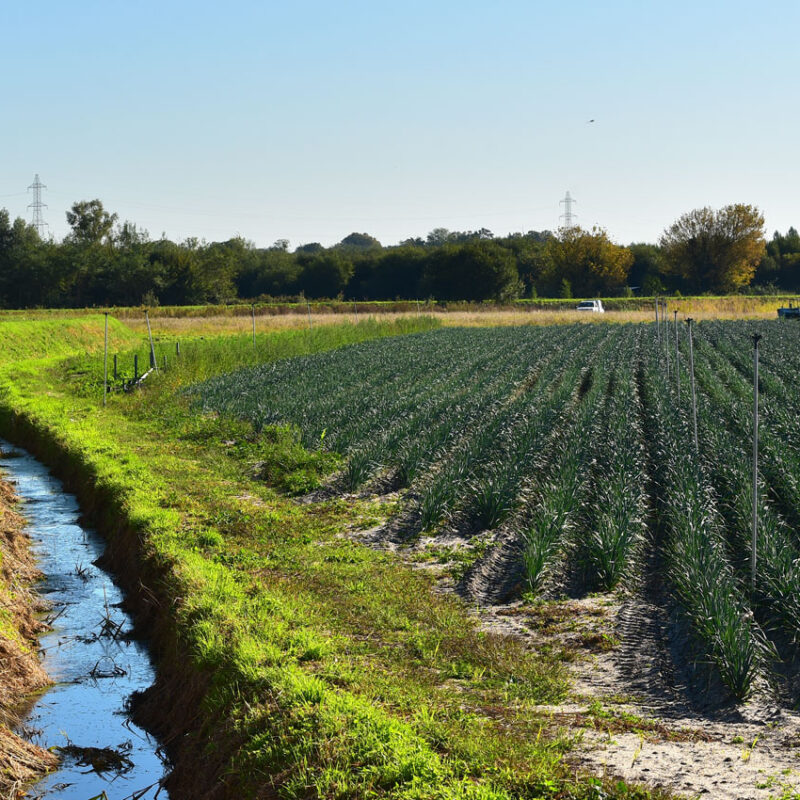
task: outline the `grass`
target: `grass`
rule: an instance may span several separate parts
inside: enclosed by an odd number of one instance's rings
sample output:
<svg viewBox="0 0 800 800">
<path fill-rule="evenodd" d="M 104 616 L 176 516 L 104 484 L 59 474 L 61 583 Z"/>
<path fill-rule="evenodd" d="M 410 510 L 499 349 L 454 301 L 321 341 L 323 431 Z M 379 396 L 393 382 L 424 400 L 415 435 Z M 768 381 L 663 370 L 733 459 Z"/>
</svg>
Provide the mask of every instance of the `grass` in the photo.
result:
<svg viewBox="0 0 800 800">
<path fill-rule="evenodd" d="M 603 298 L 607 313 L 603 315 L 574 312 L 578 299 L 544 298 L 520 300 L 510 304 L 423 301 L 418 304 L 416 300 L 358 302 L 355 311 L 351 301 L 325 300 L 310 302 L 314 326 L 340 323 L 345 320 L 362 320 L 369 316 L 382 322 L 423 314 L 435 317 L 444 325 L 472 326 L 529 324 L 546 325 L 576 322 L 650 322 L 654 320 L 653 298 L 644 297 L 624 298 Z M 251 333 L 251 305 L 243 303 L 238 305 L 174 306 L 155 307 L 149 310 L 152 329 L 156 336 L 187 337 L 238 333 L 243 335 Z M 777 308 L 800 300 L 797 295 L 742 295 L 712 296 L 667 297 L 670 315 L 676 309 L 682 319 L 690 314 L 696 319 L 774 319 Z M 106 310 L 139 334 L 147 333 L 143 306 L 106 309 L 46 309 L 0 310 L 0 320 L 25 320 L 60 321 Z M 256 304 L 256 322 L 259 333 L 308 328 L 306 303 L 277 302 Z"/>
<path fill-rule="evenodd" d="M 649 792 L 619 784 L 575 778 L 560 764 L 571 740 L 556 729 L 544 730 L 535 705 L 560 699 L 566 690 L 565 674 L 554 660 L 526 651 L 514 642 L 479 631 L 457 601 L 431 593 L 430 579 L 397 563 L 391 556 L 349 542 L 341 531 L 373 522 L 374 504 L 336 500 L 304 507 L 276 490 L 324 473 L 331 466 L 306 459 L 290 431 L 255 434 L 216 416 L 197 417 L 176 391 L 184 382 L 225 367 L 222 342 L 208 342 L 184 370 L 168 370 L 138 393 L 110 396 L 107 408 L 99 406 L 96 362 L 73 358 L 68 372 L 55 359 L 9 363 L 0 368 L 0 424 L 7 435 L 22 439 L 73 479 L 113 542 L 127 531 L 140 543 L 141 576 L 155 576 L 174 645 L 166 660 L 192 684 L 198 676 L 207 682 L 201 723 L 183 737 L 198 758 L 211 748 L 219 762 L 225 796 L 259 796 L 272 786 L 280 797 L 507 798 L 647 797 Z M 264 359 L 340 346 L 345 335 L 368 335 L 351 325 L 322 335 L 276 334 Z M 389 335 L 403 331 L 376 323 L 369 335 Z M 232 341 L 229 352 L 245 358 L 242 346 Z"/>
<path fill-rule="evenodd" d="M 31 359 L 66 357 L 78 353 L 96 353 L 102 351 L 103 341 L 104 315 L 94 314 L 72 319 L 40 320 L 13 318 L 0 318 L 0 365 Z M 112 348 L 131 347 L 140 340 L 139 336 L 113 318 L 109 318 L 109 343 Z"/>
</svg>

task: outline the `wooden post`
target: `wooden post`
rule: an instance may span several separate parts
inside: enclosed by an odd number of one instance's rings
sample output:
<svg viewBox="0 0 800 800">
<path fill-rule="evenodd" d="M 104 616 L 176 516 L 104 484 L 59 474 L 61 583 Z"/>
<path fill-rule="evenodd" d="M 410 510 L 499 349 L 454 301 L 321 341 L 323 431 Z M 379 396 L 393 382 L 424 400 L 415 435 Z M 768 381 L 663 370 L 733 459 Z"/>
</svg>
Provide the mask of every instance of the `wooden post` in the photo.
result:
<svg viewBox="0 0 800 800">
<path fill-rule="evenodd" d="M 180 344 L 179 340 L 176 340 L 176 357 L 180 357 Z"/>
</svg>

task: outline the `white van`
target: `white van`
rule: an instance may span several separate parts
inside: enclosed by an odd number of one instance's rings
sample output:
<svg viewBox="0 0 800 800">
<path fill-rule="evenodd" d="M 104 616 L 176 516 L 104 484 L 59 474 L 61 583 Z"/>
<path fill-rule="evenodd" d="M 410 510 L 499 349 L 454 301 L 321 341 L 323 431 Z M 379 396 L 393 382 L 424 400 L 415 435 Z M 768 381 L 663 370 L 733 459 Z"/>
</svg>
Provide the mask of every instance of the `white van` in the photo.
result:
<svg viewBox="0 0 800 800">
<path fill-rule="evenodd" d="M 576 306 L 576 310 L 581 311 L 585 311 L 599 313 L 604 313 L 604 309 L 601 300 L 588 300 L 582 301 Z"/>
</svg>

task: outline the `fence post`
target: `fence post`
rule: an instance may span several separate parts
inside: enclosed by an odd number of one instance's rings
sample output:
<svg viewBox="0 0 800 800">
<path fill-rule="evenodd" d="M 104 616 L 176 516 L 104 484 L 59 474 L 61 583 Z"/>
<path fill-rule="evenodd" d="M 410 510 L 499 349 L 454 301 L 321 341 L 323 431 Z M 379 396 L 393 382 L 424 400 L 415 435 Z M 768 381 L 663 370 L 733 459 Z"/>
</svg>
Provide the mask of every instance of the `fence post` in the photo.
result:
<svg viewBox="0 0 800 800">
<path fill-rule="evenodd" d="M 176 357 L 179 357 L 180 355 L 180 344 L 179 340 L 176 340 Z"/>
<path fill-rule="evenodd" d="M 660 344 L 659 312 L 659 301 L 656 297 L 654 301 L 655 317 L 655 327 L 656 341 Z"/>
<path fill-rule="evenodd" d="M 679 359 L 680 355 L 679 348 L 679 335 L 677 321 L 677 310 L 674 310 L 674 325 L 675 341 L 676 363 L 677 396 L 677 403 L 680 404 L 680 390 L 681 386 L 680 379 L 680 363 Z"/>
<path fill-rule="evenodd" d="M 108 384 L 108 312 L 105 312 L 104 337 L 104 376 L 103 399 L 103 406 L 106 406 L 107 402 Z"/>
<path fill-rule="evenodd" d="M 751 591 L 755 592 L 756 582 L 758 523 L 758 447 L 759 425 L 759 342 L 762 336 L 756 333 L 752 337 L 754 346 L 753 411 L 753 463 L 752 468 L 753 474 L 752 479 L 753 509 L 751 555 Z"/>
<path fill-rule="evenodd" d="M 113 360 L 113 377 L 116 382 L 118 375 L 118 355 L 114 353 Z"/>
<path fill-rule="evenodd" d="M 256 331 L 255 308 L 255 304 L 251 304 L 252 324 L 252 335 L 253 347 L 256 348 Z"/>
<path fill-rule="evenodd" d="M 699 453 L 697 422 L 697 417 L 696 394 L 693 355 L 693 341 L 692 328 L 693 318 L 687 318 L 686 322 L 688 327 L 689 345 L 690 371 L 691 396 L 692 402 L 693 436 L 695 453 Z"/>
<path fill-rule="evenodd" d="M 671 377 L 671 365 L 668 330 L 668 305 L 666 299 L 663 304 L 662 316 L 663 332 L 663 341 L 666 364 L 666 370 L 667 384 L 669 384 Z"/>
<path fill-rule="evenodd" d="M 138 364 L 138 354 L 134 354 L 134 381 L 138 380 L 139 373 Z"/>
<path fill-rule="evenodd" d="M 310 307 L 309 301 L 306 299 L 309 328 L 310 331 L 313 327 L 313 326 Z"/>
<path fill-rule="evenodd" d="M 150 348 L 150 367 L 158 371 L 158 367 L 157 365 L 153 339 L 151 329 L 149 318 L 149 313 L 147 309 L 145 311 L 148 333 Z"/>
</svg>

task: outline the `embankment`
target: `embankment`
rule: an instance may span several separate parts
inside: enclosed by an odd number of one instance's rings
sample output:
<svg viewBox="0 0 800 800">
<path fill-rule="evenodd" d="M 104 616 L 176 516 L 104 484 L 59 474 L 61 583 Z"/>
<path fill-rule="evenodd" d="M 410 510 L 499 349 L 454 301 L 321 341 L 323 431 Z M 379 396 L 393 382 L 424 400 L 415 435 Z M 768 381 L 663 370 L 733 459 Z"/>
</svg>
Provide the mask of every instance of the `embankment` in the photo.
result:
<svg viewBox="0 0 800 800">
<path fill-rule="evenodd" d="M 58 761 L 54 755 L 20 738 L 11 730 L 16 722 L 19 703 L 25 696 L 46 686 L 50 681 L 39 664 L 36 635 L 45 627 L 34 615 L 43 605 L 31 587 L 39 575 L 24 532 L 24 520 L 14 509 L 15 497 L 12 487 L 8 483 L 0 482 L 0 798 L 16 797 L 17 789 L 55 766 Z"/>
<path fill-rule="evenodd" d="M 142 697 L 134 699 L 134 719 L 158 736 L 173 763 L 173 772 L 166 784 L 171 797 L 218 798 L 239 796 L 239 780 L 228 771 L 238 739 L 223 721 L 205 712 L 203 702 L 212 677 L 197 670 L 180 641 L 173 613 L 183 591 L 172 565 L 143 544 L 147 536 L 128 515 L 123 495 L 98 480 L 98 475 L 79 453 L 71 451 L 52 431 L 31 422 L 28 418 L 0 406 L 0 431 L 7 440 L 24 447 L 49 467 L 78 498 L 85 517 L 108 541 L 103 565 L 127 593 L 127 604 L 134 617 L 136 633 L 148 639 L 157 669 L 157 684 Z M 20 610 L 18 625 L 22 633 L 18 646 L 18 669 L 8 676 L 10 697 L 45 686 L 49 681 L 40 667 L 35 649 L 35 635 L 40 626 L 30 612 L 36 608 L 36 596 L 18 582 L 20 574 L 28 585 L 38 574 L 27 550 L 19 544 L 24 541 L 21 517 L 3 508 L 17 530 L 14 536 L 2 538 L 15 543 L 7 549 L 12 554 L 7 562 L 3 552 L 3 566 L 18 577 L 13 592 Z M 4 799 L 15 782 L 28 782 L 57 763 L 53 755 L 13 736 L 8 729 L 0 725 L 0 773 L 6 768 L 6 758 L 14 760 L 13 780 L 4 787 L 0 776 L 0 798 Z M 6 641 L 0 638 L 0 647 L 5 648 Z M 0 702 L 5 696 L 0 686 Z"/>
</svg>

